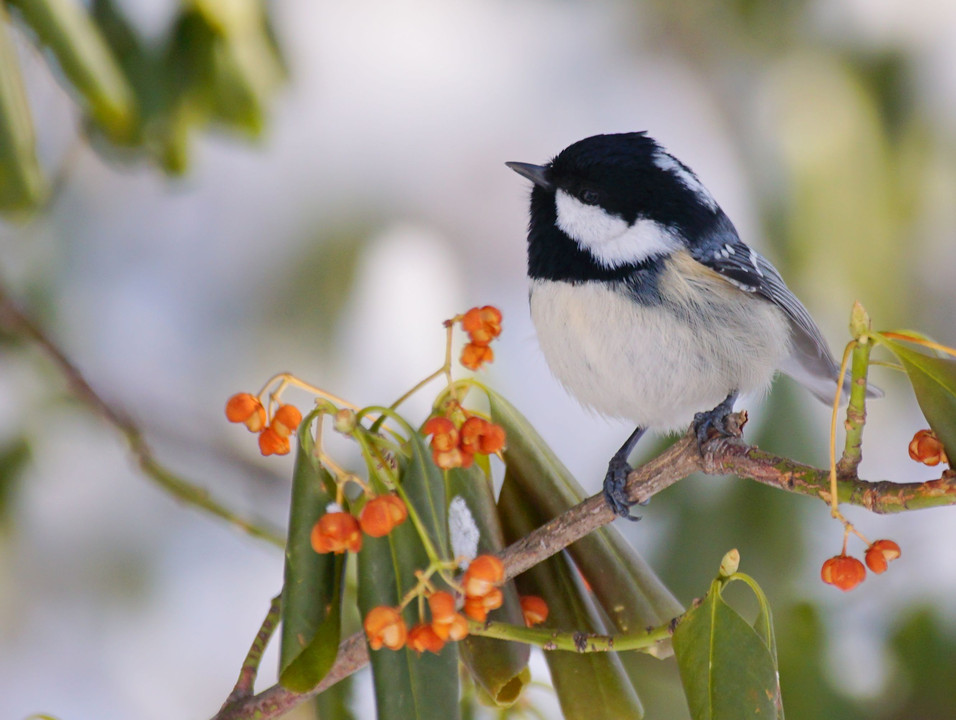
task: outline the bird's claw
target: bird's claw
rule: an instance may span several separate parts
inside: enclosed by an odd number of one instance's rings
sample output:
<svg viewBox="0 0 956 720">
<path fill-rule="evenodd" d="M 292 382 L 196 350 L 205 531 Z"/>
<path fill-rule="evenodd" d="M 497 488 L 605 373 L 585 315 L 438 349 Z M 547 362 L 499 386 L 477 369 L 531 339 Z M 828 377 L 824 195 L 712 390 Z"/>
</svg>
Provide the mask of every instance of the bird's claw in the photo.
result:
<svg viewBox="0 0 956 720">
<path fill-rule="evenodd" d="M 626 487 L 627 477 L 631 469 L 627 461 L 615 457 L 610 461 L 604 481 L 603 492 L 606 501 L 616 515 L 634 521 L 640 520 L 640 516 L 630 515 L 630 507 L 638 503 L 629 499 L 626 493 Z"/>
<path fill-rule="evenodd" d="M 733 411 L 733 403 L 726 400 L 711 410 L 695 413 L 693 424 L 699 448 L 703 448 L 710 439 L 712 430 L 719 437 L 734 437 L 735 433 L 727 426 L 727 418 Z"/>
</svg>

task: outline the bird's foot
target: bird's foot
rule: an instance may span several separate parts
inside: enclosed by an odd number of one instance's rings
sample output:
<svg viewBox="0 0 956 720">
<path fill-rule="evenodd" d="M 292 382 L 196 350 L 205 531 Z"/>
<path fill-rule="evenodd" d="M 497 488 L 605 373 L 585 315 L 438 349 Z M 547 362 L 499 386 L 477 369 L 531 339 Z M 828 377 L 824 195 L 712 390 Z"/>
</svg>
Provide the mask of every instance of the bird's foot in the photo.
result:
<svg viewBox="0 0 956 720">
<path fill-rule="evenodd" d="M 712 410 L 696 413 L 693 422 L 693 427 L 697 437 L 698 445 L 701 449 L 710 438 L 712 431 L 718 437 L 734 437 L 739 435 L 739 431 L 729 427 L 727 421 L 728 416 L 733 412 L 733 405 L 736 399 L 736 393 L 732 393 L 723 401 Z"/>
<path fill-rule="evenodd" d="M 615 455 L 609 463 L 607 473 L 604 480 L 603 491 L 606 502 L 617 515 L 635 522 L 641 518 L 630 514 L 630 507 L 638 503 L 629 499 L 626 492 L 627 477 L 630 472 L 631 468 L 626 459 Z"/>
</svg>

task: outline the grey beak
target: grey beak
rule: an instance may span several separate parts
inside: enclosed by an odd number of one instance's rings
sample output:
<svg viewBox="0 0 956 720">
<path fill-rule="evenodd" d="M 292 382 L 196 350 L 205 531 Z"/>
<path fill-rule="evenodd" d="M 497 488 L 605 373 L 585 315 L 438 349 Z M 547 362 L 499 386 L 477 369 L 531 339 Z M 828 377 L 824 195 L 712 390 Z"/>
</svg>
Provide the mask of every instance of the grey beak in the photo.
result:
<svg viewBox="0 0 956 720">
<path fill-rule="evenodd" d="M 517 162 L 505 162 L 506 166 L 530 180 L 536 185 L 546 190 L 553 190 L 554 186 L 550 178 L 550 168 L 546 166 L 540 166 L 532 164 Z"/>
</svg>

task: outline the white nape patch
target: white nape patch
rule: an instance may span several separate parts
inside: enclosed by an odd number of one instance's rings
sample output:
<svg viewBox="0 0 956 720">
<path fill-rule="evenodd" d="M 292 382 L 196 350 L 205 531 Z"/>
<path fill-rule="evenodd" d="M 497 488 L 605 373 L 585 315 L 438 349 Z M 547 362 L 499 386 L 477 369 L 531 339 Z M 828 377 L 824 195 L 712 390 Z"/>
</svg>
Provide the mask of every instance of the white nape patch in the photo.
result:
<svg viewBox="0 0 956 720">
<path fill-rule="evenodd" d="M 449 532 L 454 558 L 461 558 L 460 567 L 464 570 L 473 558 L 477 556 L 480 533 L 474 518 L 463 497 L 456 495 L 450 500 L 448 515 Z"/>
<path fill-rule="evenodd" d="M 632 224 L 596 205 L 587 205 L 568 193 L 559 189 L 556 193 L 556 225 L 584 250 L 590 253 L 599 264 L 607 268 L 614 268 L 623 265 L 642 262 L 652 257 L 670 254 L 682 246 L 673 231 L 651 220 L 639 219 Z"/>
<path fill-rule="evenodd" d="M 660 149 L 653 154 L 653 162 L 660 169 L 672 174 L 686 187 L 695 193 L 701 201 L 712 210 L 718 210 L 717 202 L 696 176 L 686 168 L 675 158 L 664 150 Z"/>
</svg>

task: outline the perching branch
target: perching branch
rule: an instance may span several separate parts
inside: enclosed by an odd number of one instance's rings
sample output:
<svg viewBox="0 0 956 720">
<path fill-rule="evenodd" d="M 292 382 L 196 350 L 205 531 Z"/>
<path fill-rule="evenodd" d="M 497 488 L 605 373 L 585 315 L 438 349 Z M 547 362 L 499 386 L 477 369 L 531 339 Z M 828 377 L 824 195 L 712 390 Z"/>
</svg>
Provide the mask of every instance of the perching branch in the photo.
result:
<svg viewBox="0 0 956 720">
<path fill-rule="evenodd" d="M 712 475 L 736 475 L 788 491 L 817 497 L 825 501 L 829 499 L 829 472 L 767 453 L 736 438 L 717 438 L 708 442 L 700 454 L 695 434 L 692 429 L 661 454 L 630 472 L 627 488 L 630 499 L 644 502 L 676 482 L 696 472 Z M 600 493 L 585 500 L 508 547 L 500 554 L 505 566 L 505 575 L 509 580 L 616 518 Z M 868 482 L 857 478 L 841 478 L 838 485 L 840 501 L 861 506 L 879 514 L 956 504 L 956 472 L 947 469 L 940 479 L 921 483 Z M 339 656 L 328 676 L 313 690 L 303 694 L 294 693 L 276 685 L 257 695 L 223 708 L 212 720 L 268 720 L 276 717 L 360 669 L 369 662 L 363 633 L 356 633 L 340 644 Z M 746 412 L 740 412 L 728 417 L 728 427 L 738 433 L 746 421 Z"/>
</svg>

